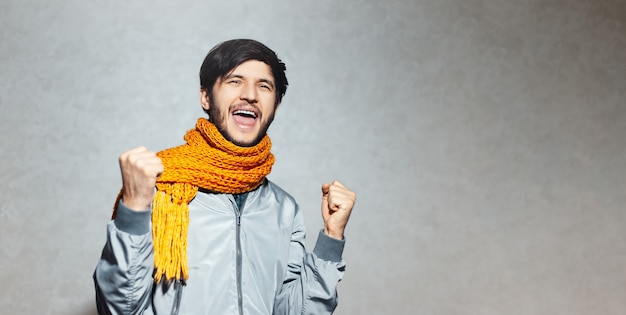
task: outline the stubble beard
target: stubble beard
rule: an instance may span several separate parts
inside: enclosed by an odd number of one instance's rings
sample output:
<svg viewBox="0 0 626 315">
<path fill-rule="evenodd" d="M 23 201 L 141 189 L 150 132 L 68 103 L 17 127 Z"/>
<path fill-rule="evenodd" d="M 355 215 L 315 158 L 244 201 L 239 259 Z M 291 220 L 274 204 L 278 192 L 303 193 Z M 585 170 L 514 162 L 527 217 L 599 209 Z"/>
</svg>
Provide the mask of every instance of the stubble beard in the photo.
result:
<svg viewBox="0 0 626 315">
<path fill-rule="evenodd" d="M 260 143 L 265 136 L 269 127 L 274 119 L 274 113 L 271 114 L 265 122 L 261 121 L 261 127 L 257 135 L 251 142 L 239 141 L 233 138 L 231 134 L 228 132 L 227 127 L 228 112 L 225 113 L 220 110 L 219 106 L 210 106 L 208 112 L 208 120 L 213 123 L 225 139 L 234 144 L 241 147 L 252 147 Z M 212 98 L 213 97 L 209 97 L 211 105 L 217 105 Z"/>
</svg>

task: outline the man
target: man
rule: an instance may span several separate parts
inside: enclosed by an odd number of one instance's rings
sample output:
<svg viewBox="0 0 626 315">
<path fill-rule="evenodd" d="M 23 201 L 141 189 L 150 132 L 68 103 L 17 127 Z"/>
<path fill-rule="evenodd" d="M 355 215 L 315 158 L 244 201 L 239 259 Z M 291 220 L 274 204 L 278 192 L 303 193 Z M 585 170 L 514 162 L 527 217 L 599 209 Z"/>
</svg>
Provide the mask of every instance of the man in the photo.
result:
<svg viewBox="0 0 626 315">
<path fill-rule="evenodd" d="M 337 285 L 342 277 L 345 266 L 341 259 L 344 243 L 343 233 L 356 198 L 355 193 L 336 181 L 322 185 L 322 214 L 325 227 L 320 231 L 314 251 L 306 253 L 303 215 L 294 199 L 279 187 L 265 178 L 274 162 L 269 138 L 266 134 L 288 85 L 285 66 L 271 49 L 254 40 L 232 40 L 217 45 L 207 55 L 200 69 L 200 102 L 210 119 L 199 118 L 195 128 L 185 134 L 186 144 L 156 153 L 139 146 L 119 155 L 123 186 L 115 205 L 114 218 L 108 225 L 107 241 L 94 274 L 98 312 L 106 314 L 331 314 L 337 305 Z"/>
</svg>

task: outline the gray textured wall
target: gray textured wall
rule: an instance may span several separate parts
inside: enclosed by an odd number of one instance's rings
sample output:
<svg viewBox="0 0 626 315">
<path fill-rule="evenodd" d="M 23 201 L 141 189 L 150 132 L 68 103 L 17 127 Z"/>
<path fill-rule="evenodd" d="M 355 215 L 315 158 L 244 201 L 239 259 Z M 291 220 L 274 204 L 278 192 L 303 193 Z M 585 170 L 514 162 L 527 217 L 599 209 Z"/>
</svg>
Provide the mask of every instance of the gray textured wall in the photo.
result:
<svg viewBox="0 0 626 315">
<path fill-rule="evenodd" d="M 257 38 L 275 49 L 287 64 L 291 85 L 271 130 L 277 162 L 270 177 L 293 194 L 304 208 L 310 237 L 321 225 L 319 214 L 320 184 L 336 177 L 360 193 L 347 233 L 347 274 L 340 286 L 340 314 L 626 314 L 626 4 L 622 1 L 501 1 L 291 1 L 287 2 L 193 1 L 2 1 L 0 7 L 0 314 L 94 314 L 92 272 L 102 248 L 111 207 L 121 183 L 116 158 L 122 150 L 141 144 L 157 150 L 182 143 L 182 136 L 200 114 L 197 72 L 206 52 L 217 42 L 236 37 Z"/>
</svg>

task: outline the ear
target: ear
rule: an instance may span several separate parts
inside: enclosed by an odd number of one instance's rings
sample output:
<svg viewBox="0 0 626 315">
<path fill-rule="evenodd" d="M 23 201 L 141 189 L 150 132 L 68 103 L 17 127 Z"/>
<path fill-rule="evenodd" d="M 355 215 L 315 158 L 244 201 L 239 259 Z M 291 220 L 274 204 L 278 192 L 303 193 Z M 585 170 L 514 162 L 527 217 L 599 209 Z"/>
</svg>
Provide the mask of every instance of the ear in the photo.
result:
<svg viewBox="0 0 626 315">
<path fill-rule="evenodd" d="M 209 96 L 206 90 L 202 88 L 200 90 L 200 102 L 205 111 L 208 111 L 210 107 Z"/>
</svg>

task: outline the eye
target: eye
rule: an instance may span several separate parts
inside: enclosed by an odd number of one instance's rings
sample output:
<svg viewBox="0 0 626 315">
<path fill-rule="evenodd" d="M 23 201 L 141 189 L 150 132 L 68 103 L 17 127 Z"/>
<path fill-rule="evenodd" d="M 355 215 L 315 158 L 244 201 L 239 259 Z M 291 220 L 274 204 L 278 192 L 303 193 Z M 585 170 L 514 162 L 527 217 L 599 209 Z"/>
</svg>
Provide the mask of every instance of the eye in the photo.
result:
<svg viewBox="0 0 626 315">
<path fill-rule="evenodd" d="M 241 80 L 239 79 L 231 79 L 226 82 L 229 84 L 237 85 L 241 83 Z"/>
</svg>

